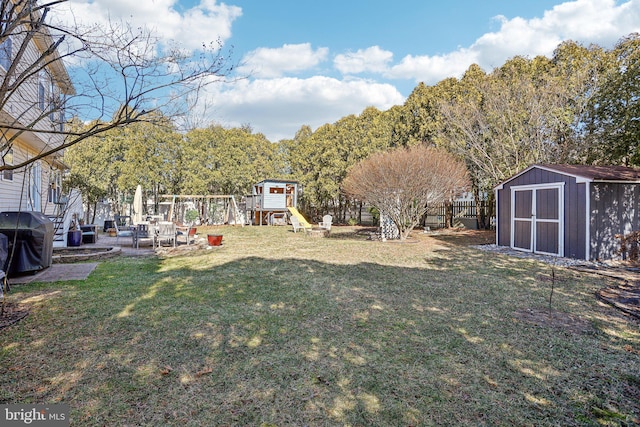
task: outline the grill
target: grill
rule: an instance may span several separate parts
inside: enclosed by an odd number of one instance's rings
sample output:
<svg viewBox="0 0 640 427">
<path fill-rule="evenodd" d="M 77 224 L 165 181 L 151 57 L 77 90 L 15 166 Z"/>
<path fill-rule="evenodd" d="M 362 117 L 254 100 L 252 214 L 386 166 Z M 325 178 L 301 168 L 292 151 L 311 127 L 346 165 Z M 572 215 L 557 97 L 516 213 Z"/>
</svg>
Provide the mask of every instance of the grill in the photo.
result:
<svg viewBox="0 0 640 427">
<path fill-rule="evenodd" d="M 45 215 L 39 212 L 27 211 L 23 212 L 0 212 L 0 233 L 7 236 L 8 244 L 7 250 L 9 256 L 8 265 L 6 269 L 9 275 L 32 272 L 33 273 L 51 266 L 53 250 L 54 224 Z"/>
</svg>

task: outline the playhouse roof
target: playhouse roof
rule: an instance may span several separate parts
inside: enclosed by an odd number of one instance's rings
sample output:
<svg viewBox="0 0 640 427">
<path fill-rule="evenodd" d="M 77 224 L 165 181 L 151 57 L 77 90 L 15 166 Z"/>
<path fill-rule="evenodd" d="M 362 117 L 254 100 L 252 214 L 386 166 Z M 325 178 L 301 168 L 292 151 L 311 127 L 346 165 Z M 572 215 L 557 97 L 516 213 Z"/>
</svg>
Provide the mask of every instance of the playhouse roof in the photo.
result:
<svg viewBox="0 0 640 427">
<path fill-rule="evenodd" d="M 263 184 L 267 182 L 272 183 L 277 183 L 294 184 L 298 184 L 298 181 L 292 180 L 271 179 L 265 179 L 254 185 L 256 185 Z"/>
<path fill-rule="evenodd" d="M 621 166 L 605 166 L 583 165 L 553 164 L 534 164 L 525 169 L 502 182 L 495 188 L 500 189 L 505 183 L 510 181 L 535 168 L 563 174 L 575 177 L 578 182 L 612 182 L 635 183 L 640 183 L 640 169 Z"/>
</svg>

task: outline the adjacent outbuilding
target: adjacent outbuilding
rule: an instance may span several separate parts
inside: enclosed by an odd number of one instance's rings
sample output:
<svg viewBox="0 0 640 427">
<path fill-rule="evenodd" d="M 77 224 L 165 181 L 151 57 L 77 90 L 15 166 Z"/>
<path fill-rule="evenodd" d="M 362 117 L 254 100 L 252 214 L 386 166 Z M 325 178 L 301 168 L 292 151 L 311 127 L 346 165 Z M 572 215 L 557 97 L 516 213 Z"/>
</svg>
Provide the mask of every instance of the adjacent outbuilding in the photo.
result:
<svg viewBox="0 0 640 427">
<path fill-rule="evenodd" d="M 496 199 L 496 210 L 497 244 L 524 251 L 587 260 L 600 260 L 619 258 L 620 241 L 613 236 L 617 234 L 626 234 L 640 229 L 640 169 L 616 166 L 557 165 L 533 165 L 498 185 L 495 189 Z"/>
</svg>

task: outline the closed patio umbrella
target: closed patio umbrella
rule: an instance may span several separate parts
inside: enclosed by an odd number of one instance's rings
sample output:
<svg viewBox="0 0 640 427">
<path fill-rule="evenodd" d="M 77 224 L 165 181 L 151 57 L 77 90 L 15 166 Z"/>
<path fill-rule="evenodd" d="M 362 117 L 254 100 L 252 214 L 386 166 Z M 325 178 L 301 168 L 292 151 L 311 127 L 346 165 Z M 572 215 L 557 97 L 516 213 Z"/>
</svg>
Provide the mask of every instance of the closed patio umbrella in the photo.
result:
<svg viewBox="0 0 640 427">
<path fill-rule="evenodd" d="M 135 192 L 134 196 L 132 209 L 133 209 L 132 221 L 135 224 L 142 222 L 143 218 L 143 211 L 142 190 L 141 185 L 138 185 Z"/>
</svg>

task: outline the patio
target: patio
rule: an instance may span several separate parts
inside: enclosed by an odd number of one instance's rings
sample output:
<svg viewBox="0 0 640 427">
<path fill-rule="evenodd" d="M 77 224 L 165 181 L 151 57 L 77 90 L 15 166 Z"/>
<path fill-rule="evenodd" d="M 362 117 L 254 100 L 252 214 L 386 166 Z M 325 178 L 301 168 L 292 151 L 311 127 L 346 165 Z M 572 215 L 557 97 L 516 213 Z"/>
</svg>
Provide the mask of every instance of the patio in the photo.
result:
<svg viewBox="0 0 640 427">
<path fill-rule="evenodd" d="M 98 231 L 98 237 L 94 243 L 84 243 L 80 246 L 72 248 L 65 248 L 71 251 L 92 248 L 113 248 L 121 254 L 128 256 L 149 256 L 161 252 L 172 250 L 179 250 L 181 251 L 194 249 L 206 244 L 206 236 L 190 237 L 188 245 L 184 232 L 181 227 L 178 227 L 178 234 L 176 237 L 176 244 L 175 249 L 171 243 L 161 240 L 160 245 L 155 248 L 150 240 L 141 240 L 138 249 L 134 246 L 132 237 L 113 237 L 101 230 Z"/>
<path fill-rule="evenodd" d="M 194 250 L 208 245 L 206 237 L 191 238 L 189 246 L 187 245 L 184 237 L 180 234 L 176 241 L 176 247 L 164 243 L 154 249 L 151 242 L 146 242 L 137 249 L 134 245 L 131 237 L 113 237 L 100 230 L 95 243 L 83 243 L 79 246 L 54 248 L 52 259 L 53 263 L 50 267 L 33 274 L 20 275 L 10 278 L 10 284 L 24 284 L 34 282 L 51 282 L 73 280 L 85 280 L 101 260 L 118 256 L 135 257 L 149 257 L 159 254 L 176 253 Z"/>
</svg>

